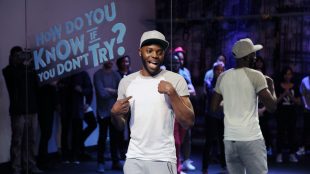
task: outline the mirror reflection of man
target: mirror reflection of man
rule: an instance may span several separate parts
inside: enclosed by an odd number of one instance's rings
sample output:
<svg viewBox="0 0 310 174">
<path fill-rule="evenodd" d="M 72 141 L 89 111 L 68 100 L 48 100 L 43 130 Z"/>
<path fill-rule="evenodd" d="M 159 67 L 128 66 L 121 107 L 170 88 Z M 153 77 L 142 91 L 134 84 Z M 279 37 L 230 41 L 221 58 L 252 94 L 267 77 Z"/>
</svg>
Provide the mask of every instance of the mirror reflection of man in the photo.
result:
<svg viewBox="0 0 310 174">
<path fill-rule="evenodd" d="M 225 154 L 228 172 L 232 174 L 251 173 L 268 173 L 267 160 L 267 156 L 264 139 L 259 125 L 258 110 L 258 98 L 260 99 L 268 111 L 273 112 L 276 110 L 276 98 L 273 94 L 272 88 L 267 83 L 264 75 L 259 71 L 252 69 L 254 66 L 256 55 L 256 51 L 262 49 L 262 45 L 254 45 L 249 38 L 238 40 L 233 46 L 232 51 L 236 59 L 236 67 L 228 70 L 224 72 L 218 77 L 211 103 L 211 113 L 215 113 L 223 99 L 224 117 L 224 138 Z"/>
</svg>

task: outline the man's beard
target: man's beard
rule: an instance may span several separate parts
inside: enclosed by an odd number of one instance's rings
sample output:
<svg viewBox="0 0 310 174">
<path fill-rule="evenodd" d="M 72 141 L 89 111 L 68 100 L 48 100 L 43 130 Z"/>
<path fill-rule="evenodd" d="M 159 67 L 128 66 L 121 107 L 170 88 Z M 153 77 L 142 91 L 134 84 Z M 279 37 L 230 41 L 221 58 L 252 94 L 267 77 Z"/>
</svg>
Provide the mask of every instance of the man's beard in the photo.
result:
<svg viewBox="0 0 310 174">
<path fill-rule="evenodd" d="M 159 66 L 158 64 L 158 69 L 155 71 L 153 71 L 150 69 L 149 68 L 147 64 L 148 64 L 147 61 L 144 60 L 142 56 L 141 55 L 142 63 L 144 68 L 151 76 L 155 76 L 156 75 L 160 72 L 161 72 L 160 65 L 161 67 L 162 63 L 162 61 Z"/>
</svg>

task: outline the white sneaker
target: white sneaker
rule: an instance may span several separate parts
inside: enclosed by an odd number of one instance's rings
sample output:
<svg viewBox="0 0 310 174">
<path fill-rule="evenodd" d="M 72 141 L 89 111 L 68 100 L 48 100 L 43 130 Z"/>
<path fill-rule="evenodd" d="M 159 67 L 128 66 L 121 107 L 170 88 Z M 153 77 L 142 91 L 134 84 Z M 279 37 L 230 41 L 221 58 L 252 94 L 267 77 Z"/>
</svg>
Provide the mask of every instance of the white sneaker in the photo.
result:
<svg viewBox="0 0 310 174">
<path fill-rule="evenodd" d="M 71 162 L 74 164 L 79 165 L 80 163 L 80 161 L 76 160 Z"/>
<path fill-rule="evenodd" d="M 278 154 L 276 158 L 276 162 L 278 163 L 282 163 L 283 162 L 282 155 L 283 154 Z"/>
<path fill-rule="evenodd" d="M 193 161 L 189 159 L 187 160 L 185 160 L 182 164 L 182 169 L 185 170 L 196 170 L 196 167 L 192 165 Z"/>
<path fill-rule="evenodd" d="M 304 147 L 300 147 L 298 151 L 295 153 L 300 156 L 307 154 L 305 152 L 305 148 Z"/>
<path fill-rule="evenodd" d="M 188 174 L 186 173 L 182 171 L 181 170 L 180 174 Z"/>
<path fill-rule="evenodd" d="M 295 155 L 296 154 L 290 154 L 289 157 L 289 161 L 292 162 L 297 163 L 298 161 L 298 160 Z"/>
</svg>

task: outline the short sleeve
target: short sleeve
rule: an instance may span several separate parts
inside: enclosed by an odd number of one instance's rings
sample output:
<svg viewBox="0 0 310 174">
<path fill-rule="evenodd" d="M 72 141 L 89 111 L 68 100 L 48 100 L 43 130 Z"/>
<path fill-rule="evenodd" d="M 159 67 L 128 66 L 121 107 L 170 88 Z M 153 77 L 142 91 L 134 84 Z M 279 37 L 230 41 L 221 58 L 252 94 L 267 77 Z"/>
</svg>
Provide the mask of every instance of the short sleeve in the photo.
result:
<svg viewBox="0 0 310 174">
<path fill-rule="evenodd" d="M 261 72 L 257 71 L 255 72 L 258 72 L 253 74 L 255 74 L 255 78 L 251 79 L 253 83 L 255 90 L 256 93 L 258 93 L 262 90 L 266 88 L 268 88 L 267 82 L 265 77 Z"/>
<path fill-rule="evenodd" d="M 188 87 L 188 86 L 184 78 L 180 76 L 180 78 L 178 78 L 178 82 L 176 84 L 176 90 L 179 96 L 189 96 Z"/>
<path fill-rule="evenodd" d="M 122 78 L 119 84 L 118 89 L 118 95 L 117 100 L 126 98 L 125 91 L 125 78 Z"/>
</svg>

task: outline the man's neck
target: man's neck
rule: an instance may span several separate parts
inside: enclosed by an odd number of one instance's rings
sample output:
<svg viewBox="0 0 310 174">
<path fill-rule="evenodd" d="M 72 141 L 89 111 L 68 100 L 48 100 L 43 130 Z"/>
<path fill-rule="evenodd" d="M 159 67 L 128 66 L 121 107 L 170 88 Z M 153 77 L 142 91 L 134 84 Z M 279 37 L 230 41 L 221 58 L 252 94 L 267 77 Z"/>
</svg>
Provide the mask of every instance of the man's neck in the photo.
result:
<svg viewBox="0 0 310 174">
<path fill-rule="evenodd" d="M 236 69 L 243 68 L 250 68 L 248 66 L 241 64 L 237 64 L 239 65 L 236 65 L 235 69 L 236 67 Z"/>
<path fill-rule="evenodd" d="M 143 76 L 153 77 L 159 74 L 162 70 L 161 68 L 158 72 L 152 74 L 145 69 L 143 68 L 140 70 L 140 74 Z"/>
<path fill-rule="evenodd" d="M 245 60 L 237 60 L 236 65 L 235 69 L 236 67 L 236 69 L 241 68 L 250 68 L 249 62 Z"/>
</svg>

